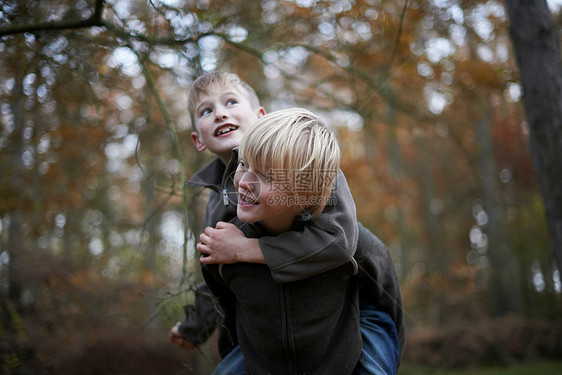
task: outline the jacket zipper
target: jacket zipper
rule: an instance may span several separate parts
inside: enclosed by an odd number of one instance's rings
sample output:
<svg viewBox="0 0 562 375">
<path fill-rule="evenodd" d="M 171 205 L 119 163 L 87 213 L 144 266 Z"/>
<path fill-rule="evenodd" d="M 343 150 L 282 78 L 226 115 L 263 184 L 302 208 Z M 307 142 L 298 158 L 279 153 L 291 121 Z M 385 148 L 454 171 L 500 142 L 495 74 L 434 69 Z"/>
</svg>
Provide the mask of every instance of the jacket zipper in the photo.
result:
<svg viewBox="0 0 562 375">
<path fill-rule="evenodd" d="M 227 190 L 226 188 L 222 190 L 223 205 L 226 206 L 230 205 L 229 204 L 228 189 Z"/>
<path fill-rule="evenodd" d="M 294 341 L 290 300 L 290 295 L 287 285 L 280 285 L 282 324 L 282 339 L 287 365 L 287 370 L 289 374 L 295 373 L 297 366 L 296 353 Z"/>
</svg>

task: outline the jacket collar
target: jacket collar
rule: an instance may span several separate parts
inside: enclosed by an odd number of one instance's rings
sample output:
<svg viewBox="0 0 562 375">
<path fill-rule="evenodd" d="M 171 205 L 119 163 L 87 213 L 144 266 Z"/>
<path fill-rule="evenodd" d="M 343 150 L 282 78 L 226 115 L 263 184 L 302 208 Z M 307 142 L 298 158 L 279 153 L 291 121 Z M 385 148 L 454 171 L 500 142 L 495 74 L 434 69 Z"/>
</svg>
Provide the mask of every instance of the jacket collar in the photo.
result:
<svg viewBox="0 0 562 375">
<path fill-rule="evenodd" d="M 238 148 L 233 148 L 230 159 L 227 165 L 218 157 L 205 166 L 193 175 L 191 179 L 187 183 L 188 185 L 198 187 L 205 187 L 210 188 L 218 192 L 220 192 L 226 187 L 227 179 L 236 169 L 238 162 Z"/>
</svg>

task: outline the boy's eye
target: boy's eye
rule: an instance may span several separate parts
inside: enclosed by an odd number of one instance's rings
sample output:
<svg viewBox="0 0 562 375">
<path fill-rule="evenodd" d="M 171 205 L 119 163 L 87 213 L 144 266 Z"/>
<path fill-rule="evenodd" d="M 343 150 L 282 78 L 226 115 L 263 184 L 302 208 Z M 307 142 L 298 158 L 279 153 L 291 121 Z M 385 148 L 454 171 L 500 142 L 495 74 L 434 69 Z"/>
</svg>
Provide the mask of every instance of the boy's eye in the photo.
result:
<svg viewBox="0 0 562 375">
<path fill-rule="evenodd" d="M 229 106 L 237 104 L 237 100 L 235 99 L 229 99 L 228 101 L 227 99 L 226 105 Z"/>
<path fill-rule="evenodd" d="M 205 109 L 201 110 L 200 114 L 202 115 L 200 116 L 204 116 L 212 112 L 213 111 L 209 108 L 203 108 Z"/>
</svg>

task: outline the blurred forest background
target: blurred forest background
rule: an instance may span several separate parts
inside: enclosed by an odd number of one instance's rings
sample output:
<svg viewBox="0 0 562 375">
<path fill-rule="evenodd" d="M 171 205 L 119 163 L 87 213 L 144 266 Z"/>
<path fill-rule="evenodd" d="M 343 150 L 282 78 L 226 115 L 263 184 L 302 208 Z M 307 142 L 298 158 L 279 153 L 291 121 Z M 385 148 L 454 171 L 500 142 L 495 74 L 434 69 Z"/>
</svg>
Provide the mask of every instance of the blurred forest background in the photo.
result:
<svg viewBox="0 0 562 375">
<path fill-rule="evenodd" d="M 562 286 L 529 147 L 529 128 L 523 105 L 523 90 L 509 32 L 509 21 L 504 2 L 493 0 L 330 0 L 256 1 L 172 0 L 9 0 L 0 2 L 0 373 L 5 374 L 206 374 L 218 357 L 210 344 L 188 353 L 166 342 L 169 328 L 183 316 L 182 306 L 193 298 L 192 287 L 200 279 L 195 244 L 206 199 L 205 192 L 185 186 L 186 179 L 212 158 L 191 146 L 185 91 L 199 74 L 217 69 L 235 72 L 255 88 L 267 111 L 300 105 L 318 112 L 338 135 L 344 152 L 343 168 L 355 199 L 360 220 L 389 246 L 401 281 L 408 329 L 404 363 L 456 367 L 489 363 L 510 363 L 541 358 L 562 358 Z M 562 27 L 562 0 L 547 1 L 558 35 Z"/>
</svg>

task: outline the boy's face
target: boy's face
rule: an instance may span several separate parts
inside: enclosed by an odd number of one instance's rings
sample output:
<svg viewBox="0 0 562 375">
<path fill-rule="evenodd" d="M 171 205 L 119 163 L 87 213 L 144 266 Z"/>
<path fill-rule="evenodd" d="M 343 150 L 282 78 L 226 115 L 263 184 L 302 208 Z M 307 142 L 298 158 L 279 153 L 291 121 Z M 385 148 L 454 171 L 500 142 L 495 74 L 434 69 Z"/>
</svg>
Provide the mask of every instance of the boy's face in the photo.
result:
<svg viewBox="0 0 562 375">
<path fill-rule="evenodd" d="M 234 185 L 238 195 L 237 216 L 241 221 L 250 223 L 259 222 L 271 233 L 280 233 L 290 229 L 301 209 L 297 203 L 298 197 L 293 194 L 281 184 L 271 179 L 271 176 L 267 176 L 256 172 L 249 166 L 240 161 L 239 165 L 234 176 Z"/>
<path fill-rule="evenodd" d="M 227 164 L 233 148 L 238 146 L 246 130 L 256 122 L 258 118 L 264 115 L 265 111 L 262 107 L 253 109 L 248 97 L 235 87 L 224 87 L 216 85 L 206 92 L 199 95 L 194 114 L 196 132 L 191 133 L 194 146 L 200 151 L 207 149 L 218 156 Z"/>
</svg>

